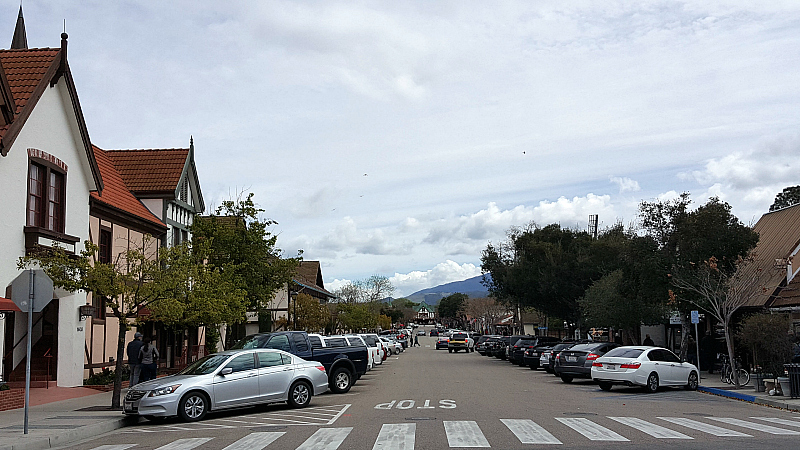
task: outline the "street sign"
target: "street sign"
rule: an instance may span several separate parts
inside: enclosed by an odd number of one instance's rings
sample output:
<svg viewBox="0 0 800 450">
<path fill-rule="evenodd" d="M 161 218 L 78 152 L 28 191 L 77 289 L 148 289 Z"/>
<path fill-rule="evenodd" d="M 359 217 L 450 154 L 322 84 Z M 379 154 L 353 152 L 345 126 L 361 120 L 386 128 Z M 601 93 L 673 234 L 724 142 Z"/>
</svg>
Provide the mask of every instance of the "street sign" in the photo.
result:
<svg viewBox="0 0 800 450">
<path fill-rule="evenodd" d="M 696 324 L 700 323 L 699 322 L 699 311 L 695 310 L 691 311 L 691 323 Z"/>
<path fill-rule="evenodd" d="M 33 269 L 34 278 L 33 283 L 33 312 L 41 312 L 53 298 L 53 283 L 49 276 L 41 269 Z M 30 296 L 30 274 L 31 270 L 26 270 L 18 275 L 12 282 L 12 301 L 19 307 L 22 312 L 29 312 L 29 307 L 28 303 Z"/>
</svg>

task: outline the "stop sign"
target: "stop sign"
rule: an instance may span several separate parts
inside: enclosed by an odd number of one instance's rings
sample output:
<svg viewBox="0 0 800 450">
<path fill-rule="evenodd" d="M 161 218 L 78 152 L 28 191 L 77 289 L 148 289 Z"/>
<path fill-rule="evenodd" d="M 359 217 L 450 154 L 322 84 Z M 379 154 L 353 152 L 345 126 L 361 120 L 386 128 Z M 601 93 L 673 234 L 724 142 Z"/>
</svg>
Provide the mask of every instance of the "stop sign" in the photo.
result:
<svg viewBox="0 0 800 450">
<path fill-rule="evenodd" d="M 12 282 L 12 301 L 19 307 L 22 312 L 29 312 L 30 277 L 33 276 L 33 312 L 41 312 L 53 298 L 53 283 L 49 276 L 41 269 L 29 269 L 19 274 Z"/>
</svg>

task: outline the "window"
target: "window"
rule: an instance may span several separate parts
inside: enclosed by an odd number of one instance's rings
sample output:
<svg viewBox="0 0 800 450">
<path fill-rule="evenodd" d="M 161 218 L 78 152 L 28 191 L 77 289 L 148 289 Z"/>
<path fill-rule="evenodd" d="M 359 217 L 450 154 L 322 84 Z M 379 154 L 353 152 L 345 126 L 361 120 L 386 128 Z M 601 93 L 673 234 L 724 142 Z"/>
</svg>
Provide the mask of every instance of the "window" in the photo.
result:
<svg viewBox="0 0 800 450">
<path fill-rule="evenodd" d="M 364 342 L 361 339 L 357 338 L 348 338 L 348 343 L 349 341 L 350 346 L 361 346 L 361 347 L 365 346 Z"/>
<path fill-rule="evenodd" d="M 98 258 L 99 262 L 107 264 L 111 263 L 111 255 L 112 247 L 111 243 L 112 239 L 112 235 L 110 230 L 102 229 L 100 231 L 99 242 L 98 246 L 99 250 Z"/>
<path fill-rule="evenodd" d="M 27 225 L 46 229 L 57 232 L 63 233 L 65 228 L 65 174 L 55 169 L 37 163 L 31 162 L 29 167 L 28 204 Z"/>
<path fill-rule="evenodd" d="M 282 365 L 284 364 L 281 354 L 276 352 L 258 352 L 259 367 L 270 367 Z"/>
<path fill-rule="evenodd" d="M 253 353 L 248 352 L 248 353 L 237 356 L 226 365 L 225 368 L 231 368 L 233 373 L 243 371 L 250 370 L 255 368 L 254 356 Z"/>
<path fill-rule="evenodd" d="M 311 344 L 312 349 L 316 349 L 323 348 L 322 342 L 320 338 L 316 336 L 309 336 L 309 340 Z"/>
<path fill-rule="evenodd" d="M 289 352 L 291 349 L 289 342 L 288 336 L 284 335 L 278 335 L 269 340 L 268 344 L 263 348 L 270 348 L 282 350 Z"/>
<path fill-rule="evenodd" d="M 309 350 L 309 346 L 305 336 L 298 333 L 293 334 L 293 339 L 297 352 L 305 352 Z"/>
<path fill-rule="evenodd" d="M 106 319 L 106 298 L 99 295 L 95 295 L 93 292 L 92 297 L 92 307 L 93 305 L 95 310 L 94 313 L 93 320 L 97 320 L 102 321 Z"/>
<path fill-rule="evenodd" d="M 326 343 L 328 347 L 344 347 L 348 346 L 348 344 L 345 338 L 326 338 Z"/>
</svg>

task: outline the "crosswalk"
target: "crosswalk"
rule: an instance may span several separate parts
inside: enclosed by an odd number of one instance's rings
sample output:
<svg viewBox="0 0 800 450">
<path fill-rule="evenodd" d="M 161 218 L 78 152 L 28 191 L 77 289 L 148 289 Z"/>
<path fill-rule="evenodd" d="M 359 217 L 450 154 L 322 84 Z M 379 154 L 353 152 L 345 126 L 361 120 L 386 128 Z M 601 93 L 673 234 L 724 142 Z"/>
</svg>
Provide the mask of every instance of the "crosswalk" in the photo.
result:
<svg viewBox="0 0 800 450">
<path fill-rule="evenodd" d="M 762 417 L 736 418 L 711 416 L 699 418 L 673 417 L 658 417 L 647 420 L 635 417 L 609 416 L 604 418 L 566 417 L 555 417 L 555 428 L 549 431 L 531 419 L 498 419 L 504 427 L 496 427 L 489 421 L 483 425 L 496 433 L 507 429 L 521 444 L 542 445 L 561 445 L 565 442 L 587 441 L 610 442 L 626 442 L 650 438 L 681 441 L 692 440 L 702 436 L 751 438 L 756 435 L 800 436 L 800 417 Z M 434 427 L 444 431 L 449 448 L 488 448 L 492 446 L 477 421 L 450 420 Z M 390 423 L 382 425 L 373 445 L 372 450 L 414 450 L 417 439 L 417 423 Z M 353 427 L 329 427 L 318 429 L 295 449 L 298 450 L 334 450 L 353 447 L 345 444 L 352 431 Z M 276 448 L 288 448 L 280 442 L 287 432 L 270 431 L 266 432 L 251 432 L 222 450 L 262 450 L 277 442 Z M 211 437 L 179 438 L 154 450 L 191 450 L 202 446 L 215 438 Z M 102 445 L 92 450 L 127 450 L 138 445 L 127 443 L 114 445 Z M 613 430 L 608 426 L 615 426 L 617 430 Z"/>
</svg>

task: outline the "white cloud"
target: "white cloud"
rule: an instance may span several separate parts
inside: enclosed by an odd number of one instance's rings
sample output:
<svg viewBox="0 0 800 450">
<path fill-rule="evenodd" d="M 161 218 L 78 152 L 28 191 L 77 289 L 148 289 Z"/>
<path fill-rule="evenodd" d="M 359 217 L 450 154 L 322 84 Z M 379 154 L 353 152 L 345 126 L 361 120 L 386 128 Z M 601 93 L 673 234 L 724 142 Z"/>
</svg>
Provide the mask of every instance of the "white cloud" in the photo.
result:
<svg viewBox="0 0 800 450">
<path fill-rule="evenodd" d="M 610 182 L 619 186 L 619 193 L 630 192 L 637 192 L 641 190 L 640 186 L 638 182 L 627 177 L 610 177 Z"/>
<path fill-rule="evenodd" d="M 388 278 L 397 291 L 392 295 L 396 298 L 409 295 L 420 290 L 452 282 L 465 280 L 482 274 L 480 267 L 470 263 L 459 264 L 451 260 L 447 260 L 438 264 L 431 269 L 424 271 L 413 271 L 406 273 L 396 273 Z M 354 280 L 346 279 L 335 279 L 325 284 L 329 291 L 334 291 L 352 282 Z"/>
</svg>

